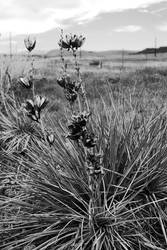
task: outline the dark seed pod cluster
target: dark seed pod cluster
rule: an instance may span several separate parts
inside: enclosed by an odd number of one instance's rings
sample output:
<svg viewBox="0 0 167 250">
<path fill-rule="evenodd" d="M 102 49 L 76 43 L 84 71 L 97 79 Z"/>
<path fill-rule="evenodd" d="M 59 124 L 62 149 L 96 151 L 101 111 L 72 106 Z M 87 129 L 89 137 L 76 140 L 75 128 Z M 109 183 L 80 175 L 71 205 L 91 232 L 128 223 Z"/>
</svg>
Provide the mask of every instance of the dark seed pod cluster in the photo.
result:
<svg viewBox="0 0 167 250">
<path fill-rule="evenodd" d="M 82 136 L 82 141 L 84 146 L 88 148 L 91 148 L 95 146 L 97 141 L 97 138 L 94 133 L 89 132 L 86 130 L 84 130 Z"/>
<path fill-rule="evenodd" d="M 59 46 L 64 49 L 71 50 L 69 49 L 74 50 L 76 50 L 82 46 L 85 41 L 86 38 L 81 35 L 80 36 L 69 34 L 71 35 L 66 35 L 65 38 L 65 40 L 61 39 L 60 40 L 58 43 Z"/>
<path fill-rule="evenodd" d="M 99 154 L 94 154 L 88 153 L 87 156 L 87 161 L 90 172 L 90 174 L 93 174 L 91 175 L 95 174 L 96 175 L 103 174 L 103 172 L 100 161 L 101 161 L 102 156 Z"/>
<path fill-rule="evenodd" d="M 73 140 L 78 140 L 80 139 L 83 143 L 84 146 L 88 148 L 94 147 L 96 144 L 97 139 L 93 133 L 88 132 L 86 127 L 88 119 L 90 115 L 90 113 L 82 112 L 84 113 L 82 113 L 78 115 L 73 115 L 71 119 L 71 121 L 68 126 L 69 132 L 70 133 L 66 136 L 70 139 Z"/>
<path fill-rule="evenodd" d="M 85 41 L 85 37 L 71 34 L 65 36 L 65 40 L 63 37 L 63 32 L 62 30 L 61 37 L 58 44 L 59 44 L 61 53 L 61 57 L 63 65 L 64 65 L 64 58 L 62 53 L 62 49 L 72 50 L 73 52 L 74 59 L 76 72 L 77 72 L 78 82 L 74 81 L 72 81 L 70 77 L 66 72 L 64 68 L 64 74 L 59 78 L 57 80 L 58 85 L 62 87 L 64 89 L 64 93 L 66 98 L 70 103 L 72 105 L 76 100 L 78 96 L 78 92 L 81 87 L 81 79 L 79 69 L 80 71 L 79 65 L 77 61 L 77 57 L 76 53 L 77 49 L 81 47 Z M 83 112 L 82 111 L 82 106 L 79 98 L 79 104 L 80 112 L 82 112 L 78 115 L 72 115 L 71 120 L 68 126 L 69 133 L 68 133 L 67 137 L 72 140 L 81 140 L 85 148 L 91 148 L 95 146 L 96 144 L 97 139 L 94 133 L 90 133 L 86 127 L 88 118 L 90 115 L 90 113 Z M 81 92 L 84 103 L 88 106 L 84 99 L 85 97 L 84 89 L 83 87 Z"/>
<path fill-rule="evenodd" d="M 71 118 L 72 122 L 81 127 L 82 127 L 86 126 L 88 119 L 91 114 L 92 113 L 88 113 L 84 111 L 85 112 L 83 112 L 78 115 L 73 115 Z"/>
<path fill-rule="evenodd" d="M 78 95 L 76 94 L 78 93 L 72 90 L 69 90 L 65 89 L 64 91 L 65 97 L 69 102 L 71 105 L 76 101 Z"/>
<path fill-rule="evenodd" d="M 80 139 L 83 133 L 83 132 L 86 128 L 87 121 L 89 116 L 90 116 L 90 113 L 83 112 L 83 113 L 77 115 L 73 115 L 71 118 L 71 120 L 68 126 L 69 132 L 68 136 L 67 137 L 72 140 L 76 140 Z"/>
<path fill-rule="evenodd" d="M 63 76 L 57 79 L 57 83 L 64 89 L 65 96 L 68 101 L 72 104 L 74 103 L 77 98 L 79 89 L 80 89 L 81 83 L 75 82 L 77 81 L 72 81 L 69 75 L 63 75 Z"/>
</svg>

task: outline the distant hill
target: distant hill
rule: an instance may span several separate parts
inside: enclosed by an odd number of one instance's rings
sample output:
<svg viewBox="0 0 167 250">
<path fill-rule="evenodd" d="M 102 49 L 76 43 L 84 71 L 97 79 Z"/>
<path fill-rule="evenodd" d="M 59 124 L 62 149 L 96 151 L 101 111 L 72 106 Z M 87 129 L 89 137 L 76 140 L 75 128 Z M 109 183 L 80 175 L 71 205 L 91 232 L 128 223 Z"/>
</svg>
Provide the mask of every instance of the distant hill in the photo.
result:
<svg viewBox="0 0 167 250">
<path fill-rule="evenodd" d="M 155 48 L 147 48 L 143 50 L 136 53 L 137 54 L 154 54 L 155 52 Z M 160 47 L 156 49 L 156 53 L 167 53 L 167 46 L 163 46 L 165 47 Z"/>
<path fill-rule="evenodd" d="M 120 55 L 122 54 L 122 50 L 116 50 L 100 51 L 89 51 L 83 50 L 81 51 L 82 57 L 101 57 L 99 58 L 103 57 L 107 58 L 108 57 L 110 58 L 112 56 Z M 49 51 L 44 55 L 47 57 L 56 57 L 60 56 L 60 50 L 56 49 L 54 50 Z M 124 55 L 134 53 L 136 52 L 132 51 L 125 50 L 123 51 Z M 70 54 L 69 52 L 64 50 L 64 56 L 69 56 Z M 78 53 L 80 53 L 79 51 Z"/>
</svg>

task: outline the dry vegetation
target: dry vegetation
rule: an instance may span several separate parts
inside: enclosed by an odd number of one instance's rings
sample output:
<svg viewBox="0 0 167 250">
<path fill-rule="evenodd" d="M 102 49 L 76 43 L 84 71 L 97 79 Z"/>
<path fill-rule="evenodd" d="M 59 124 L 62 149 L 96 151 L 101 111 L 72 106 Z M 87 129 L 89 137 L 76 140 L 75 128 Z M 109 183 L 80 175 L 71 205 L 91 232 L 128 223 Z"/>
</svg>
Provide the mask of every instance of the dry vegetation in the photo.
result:
<svg viewBox="0 0 167 250">
<path fill-rule="evenodd" d="M 141 64 L 136 67 L 136 60 L 133 67 L 127 65 L 123 68 L 105 61 L 102 68 L 88 66 L 91 59 L 79 58 L 77 51 L 82 45 L 84 37 L 69 37 L 65 40 L 62 32 L 59 43 L 61 58 L 35 58 L 31 56 L 35 41 L 25 40 L 26 47 L 29 52 L 27 59 L 23 57 L 11 59 L 7 68 L 4 62 L 1 66 L 0 150 L 0 249 L 7 250 L 122 250 L 167 250 L 167 242 L 167 122 L 166 104 L 167 88 L 167 77 L 166 68 L 149 66 L 141 68 Z M 73 57 L 64 58 L 63 51 L 68 48 Z"/>
</svg>

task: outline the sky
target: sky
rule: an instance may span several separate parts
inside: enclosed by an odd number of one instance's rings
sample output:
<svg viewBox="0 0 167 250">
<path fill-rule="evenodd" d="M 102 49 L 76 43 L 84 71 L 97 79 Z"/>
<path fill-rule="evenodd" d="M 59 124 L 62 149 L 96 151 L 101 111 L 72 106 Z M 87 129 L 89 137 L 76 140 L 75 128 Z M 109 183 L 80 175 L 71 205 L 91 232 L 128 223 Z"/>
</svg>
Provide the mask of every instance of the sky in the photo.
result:
<svg viewBox="0 0 167 250">
<path fill-rule="evenodd" d="M 86 41 L 84 45 L 83 49 L 92 51 L 95 50 L 120 50 L 124 49 L 131 50 L 140 50 L 149 47 L 154 47 L 155 39 L 158 46 L 167 46 L 167 0 L 162 1 L 158 0 L 4 0 L 0 0 L 0 52 L 9 52 L 9 33 L 11 34 L 12 42 L 12 47 L 13 53 L 21 51 L 25 48 L 23 41 L 25 37 L 29 35 L 33 38 L 37 38 L 37 43 L 36 50 L 41 50 L 48 51 L 54 49 L 58 49 L 58 42 L 60 34 L 60 30 L 63 28 L 65 34 L 73 33 L 82 34 L 86 37 Z"/>
</svg>

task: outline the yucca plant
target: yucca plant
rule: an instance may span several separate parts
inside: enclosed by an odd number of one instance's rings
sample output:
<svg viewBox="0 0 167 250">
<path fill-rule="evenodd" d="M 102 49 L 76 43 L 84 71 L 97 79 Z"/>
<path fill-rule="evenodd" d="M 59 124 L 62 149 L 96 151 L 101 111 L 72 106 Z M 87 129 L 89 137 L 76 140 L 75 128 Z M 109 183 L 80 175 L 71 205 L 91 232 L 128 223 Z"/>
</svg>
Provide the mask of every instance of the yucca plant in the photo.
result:
<svg viewBox="0 0 167 250">
<path fill-rule="evenodd" d="M 126 250 L 166 249 L 167 242 L 166 231 L 166 205 L 167 175 L 166 166 L 167 162 L 166 131 L 166 114 L 164 113 L 154 115 L 147 124 L 136 132 L 135 125 L 135 119 L 126 124 L 118 119 L 119 113 L 114 112 L 111 107 L 107 112 L 106 108 L 93 117 L 91 124 L 98 135 L 97 147 L 100 151 L 99 162 L 103 169 L 103 175 L 100 179 L 97 172 L 97 182 L 91 184 L 96 190 L 90 189 L 88 166 L 85 162 L 87 156 L 83 144 L 78 145 L 75 141 L 67 141 L 64 135 L 65 129 L 61 123 L 59 129 L 54 128 L 55 140 L 51 147 L 41 142 L 40 147 L 35 146 L 29 150 L 30 161 L 23 167 L 31 169 L 30 177 L 22 182 L 24 193 L 12 199 L 6 198 L 1 203 L 1 207 L 19 207 L 20 211 L 14 218 L 5 219 L 5 223 L 12 225 L 12 228 L 8 228 L 0 232 L 10 236 L 1 241 L 1 249 L 23 249 L 32 245 L 34 250 L 55 249 L 95 249 L 102 250 L 111 249 Z M 93 197 L 93 202 L 90 207 L 90 201 Z M 91 163 L 93 159 L 89 158 Z"/>
<path fill-rule="evenodd" d="M 4 146 L 3 146 L 6 151 L 11 153 L 12 152 L 16 153 L 20 152 L 20 153 L 27 149 L 29 147 L 33 147 L 33 144 L 37 144 L 38 140 L 42 140 L 44 139 L 40 126 L 35 124 L 28 118 L 26 113 L 23 109 L 22 107 L 15 107 L 12 102 L 8 102 L 6 101 L 7 114 L 3 112 L 0 112 L 0 127 L 1 131 L 0 136 L 0 140 L 3 142 Z"/>
<path fill-rule="evenodd" d="M 7 68 L 5 75 L 5 80 L 1 82 L 0 90 L 1 94 L 2 103 L 0 113 L 0 141 L 3 145 L 3 149 L 8 153 L 21 154 L 21 158 L 26 154 L 28 147 L 33 147 L 34 144 L 39 143 L 43 140 L 46 140 L 46 134 L 45 128 L 42 121 L 41 113 L 48 103 L 48 100 L 44 97 L 35 94 L 34 83 L 34 70 L 33 59 L 31 62 L 30 69 L 28 72 L 28 76 L 22 77 L 16 81 L 11 76 Z M 31 40 L 29 36 L 28 38 L 24 40 L 25 46 L 29 53 L 34 49 L 36 44 L 36 40 Z M 8 80 L 8 86 L 7 90 L 5 89 L 6 77 Z M 24 92 L 24 87 L 28 92 L 23 95 L 20 93 Z M 17 94 L 17 87 L 21 91 Z M 30 91 L 32 87 L 32 92 Z"/>
<path fill-rule="evenodd" d="M 146 250 L 150 249 L 164 250 L 167 246 L 167 236 L 166 227 L 167 215 L 166 211 L 167 197 L 167 174 L 166 167 L 167 161 L 166 130 L 166 110 L 155 112 L 146 120 L 138 109 L 138 105 L 132 103 L 126 105 L 131 108 L 129 114 L 124 104 L 117 107 L 114 102 L 110 89 L 107 89 L 110 106 L 101 98 L 100 107 L 89 105 L 81 75 L 76 53 L 78 48 L 82 46 L 85 38 L 81 36 L 72 35 L 64 40 L 62 32 L 60 42 L 61 58 L 64 65 L 63 49 L 72 50 L 73 55 L 77 81 L 73 81 L 68 75 L 65 66 L 63 68 L 62 77 L 56 81 L 64 90 L 66 98 L 70 105 L 71 116 L 67 119 L 67 123 L 63 124 L 64 119 L 57 122 L 48 113 L 42 119 L 40 114 L 47 102 L 45 98 L 33 96 L 34 100 L 28 100 L 25 108 L 27 113 L 13 109 L 9 103 L 5 102 L 5 110 L 2 114 L 0 121 L 1 134 L 0 138 L 6 146 L 3 150 L 13 161 L 14 165 L 20 164 L 19 171 L 11 168 L 7 169 L 1 185 L 4 191 L 0 194 L 0 203 L 1 211 L 7 211 L 7 214 L 1 216 L 0 229 L 0 249 L 7 250 L 25 250 L 29 249 L 38 250 L 122 250 Z M 26 157 L 17 154 L 21 147 L 21 151 L 26 148 Z M 10 195 L 6 191 L 11 184 L 14 194 Z M 3 160 L 1 164 L 4 169 L 7 163 Z M 8 174 L 14 171 L 14 180 Z M 47 127 L 43 121 L 47 121 Z"/>
</svg>

